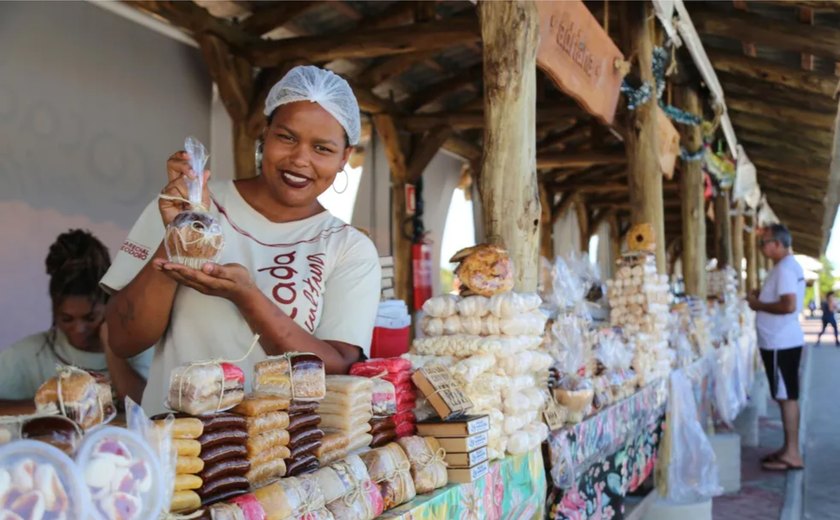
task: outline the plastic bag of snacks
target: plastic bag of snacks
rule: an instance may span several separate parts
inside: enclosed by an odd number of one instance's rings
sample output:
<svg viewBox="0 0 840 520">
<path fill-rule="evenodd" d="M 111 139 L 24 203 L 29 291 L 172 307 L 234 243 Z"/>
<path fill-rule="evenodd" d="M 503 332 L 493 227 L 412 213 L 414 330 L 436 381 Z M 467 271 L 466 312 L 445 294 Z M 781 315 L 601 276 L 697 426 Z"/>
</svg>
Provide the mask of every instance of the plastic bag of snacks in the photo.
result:
<svg viewBox="0 0 840 520">
<path fill-rule="evenodd" d="M 191 209 L 180 213 L 168 224 L 165 235 L 164 245 L 170 262 L 182 264 L 195 269 L 200 269 L 206 262 L 218 262 L 224 243 L 224 238 L 219 220 L 209 212 L 202 199 L 204 180 L 204 167 L 209 156 L 205 147 L 195 137 L 188 137 L 185 142 L 185 149 L 190 157 L 190 165 L 196 177 L 186 179 L 189 201 Z"/>
</svg>

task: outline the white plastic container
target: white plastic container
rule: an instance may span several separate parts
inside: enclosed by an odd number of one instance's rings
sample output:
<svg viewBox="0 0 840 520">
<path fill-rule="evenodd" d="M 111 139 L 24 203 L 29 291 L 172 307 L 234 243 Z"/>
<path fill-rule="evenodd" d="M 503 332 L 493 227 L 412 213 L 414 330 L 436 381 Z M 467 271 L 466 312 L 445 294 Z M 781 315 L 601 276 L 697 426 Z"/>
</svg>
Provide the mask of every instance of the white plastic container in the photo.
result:
<svg viewBox="0 0 840 520">
<path fill-rule="evenodd" d="M 76 459 L 81 475 L 80 482 L 86 483 L 91 499 L 91 518 L 98 520 L 111 520 L 117 516 L 123 520 L 142 520 L 158 518 L 163 507 L 166 491 L 159 459 L 147 442 L 137 434 L 126 429 L 105 426 L 92 431 L 84 440 L 78 451 Z"/>
<path fill-rule="evenodd" d="M 25 511 L 32 511 L 32 516 L 40 511 L 42 515 L 50 514 L 54 517 L 81 519 L 89 518 L 91 507 L 91 500 L 88 489 L 84 484 L 79 469 L 72 459 L 58 449 L 45 443 L 31 440 L 16 440 L 0 447 L 0 516 L 7 514 L 14 519 L 15 514 L 25 518 Z"/>
</svg>

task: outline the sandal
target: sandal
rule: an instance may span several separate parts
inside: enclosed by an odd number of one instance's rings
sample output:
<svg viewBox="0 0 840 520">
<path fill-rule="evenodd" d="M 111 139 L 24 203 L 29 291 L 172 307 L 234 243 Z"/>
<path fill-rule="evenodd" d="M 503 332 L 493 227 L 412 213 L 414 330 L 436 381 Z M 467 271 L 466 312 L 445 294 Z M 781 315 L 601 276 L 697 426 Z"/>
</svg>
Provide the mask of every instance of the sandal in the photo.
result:
<svg viewBox="0 0 840 520">
<path fill-rule="evenodd" d="M 760 459 L 760 462 L 763 464 L 770 462 L 774 462 L 778 460 L 780 453 L 776 452 L 775 452 L 768 454 Z"/>
<path fill-rule="evenodd" d="M 804 466 L 792 464 L 784 460 L 776 458 L 778 459 L 770 461 L 764 462 L 762 465 L 762 469 L 770 471 L 793 471 L 804 470 Z"/>
</svg>

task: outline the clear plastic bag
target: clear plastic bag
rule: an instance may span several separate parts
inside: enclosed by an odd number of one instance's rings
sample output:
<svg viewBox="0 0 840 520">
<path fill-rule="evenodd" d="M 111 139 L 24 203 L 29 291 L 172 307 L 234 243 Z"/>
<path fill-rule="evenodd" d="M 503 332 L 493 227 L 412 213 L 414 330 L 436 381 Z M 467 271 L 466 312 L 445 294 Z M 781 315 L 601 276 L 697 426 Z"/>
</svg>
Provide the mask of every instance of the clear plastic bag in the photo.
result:
<svg viewBox="0 0 840 520">
<path fill-rule="evenodd" d="M 670 377 L 670 391 L 667 420 L 669 428 L 671 456 L 667 472 L 667 500 L 672 503 L 683 504 L 701 501 L 723 493 L 718 480 L 718 470 L 713 449 L 697 417 L 697 408 L 691 384 L 682 371 L 674 371 Z"/>
<path fill-rule="evenodd" d="M 98 382 L 90 373 L 73 366 L 59 366 L 56 375 L 42 384 L 37 391 L 34 399 L 37 411 L 44 414 L 54 414 L 59 413 L 79 424 L 85 431 L 99 424 L 108 422 L 116 415 L 116 409 L 113 404 L 110 387 Z"/>
<path fill-rule="evenodd" d="M 202 198 L 204 179 L 204 167 L 209 156 L 205 147 L 195 137 L 188 137 L 185 142 L 185 149 L 190 156 L 190 165 L 196 177 L 186 179 L 189 199 L 192 208 L 177 215 L 167 227 L 164 241 L 164 245 L 170 262 L 182 264 L 199 270 L 205 263 L 218 261 L 224 244 L 224 238 L 219 220 L 204 207 Z"/>
</svg>

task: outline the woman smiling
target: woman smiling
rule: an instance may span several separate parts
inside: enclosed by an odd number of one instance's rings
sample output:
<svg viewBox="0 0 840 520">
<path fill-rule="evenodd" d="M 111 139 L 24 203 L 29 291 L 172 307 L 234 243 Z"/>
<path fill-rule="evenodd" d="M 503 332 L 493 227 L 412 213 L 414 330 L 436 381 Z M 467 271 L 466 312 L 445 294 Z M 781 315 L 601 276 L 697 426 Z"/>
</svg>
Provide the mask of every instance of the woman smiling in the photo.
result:
<svg viewBox="0 0 840 520">
<path fill-rule="evenodd" d="M 168 183 L 161 193 L 168 196 L 147 206 L 101 284 L 115 292 L 105 312 L 114 353 L 127 358 L 155 345 L 155 355 L 142 405 L 152 414 L 163 410 L 164 395 L 171 369 L 185 362 L 222 358 L 237 359 L 244 355 L 254 332 L 261 335 L 260 346 L 240 365 L 249 373 L 254 363 L 268 356 L 297 351 L 314 353 L 323 359 L 328 373 L 347 373 L 351 364 L 368 354 L 379 295 L 380 272 L 377 252 L 369 239 L 325 210 L 317 200 L 343 169 L 360 135 L 359 107 L 347 82 L 332 72 L 310 66 L 294 68 L 272 88 L 266 101 L 267 124 L 258 147 L 258 177 L 205 187 L 205 204 L 219 213 L 226 242 L 219 263 L 207 263 L 199 270 L 168 262 L 161 242 L 165 227 L 186 206 L 171 198 L 187 198 L 186 178 L 210 172 L 191 172 L 186 152 L 177 152 L 167 162 Z"/>
</svg>

